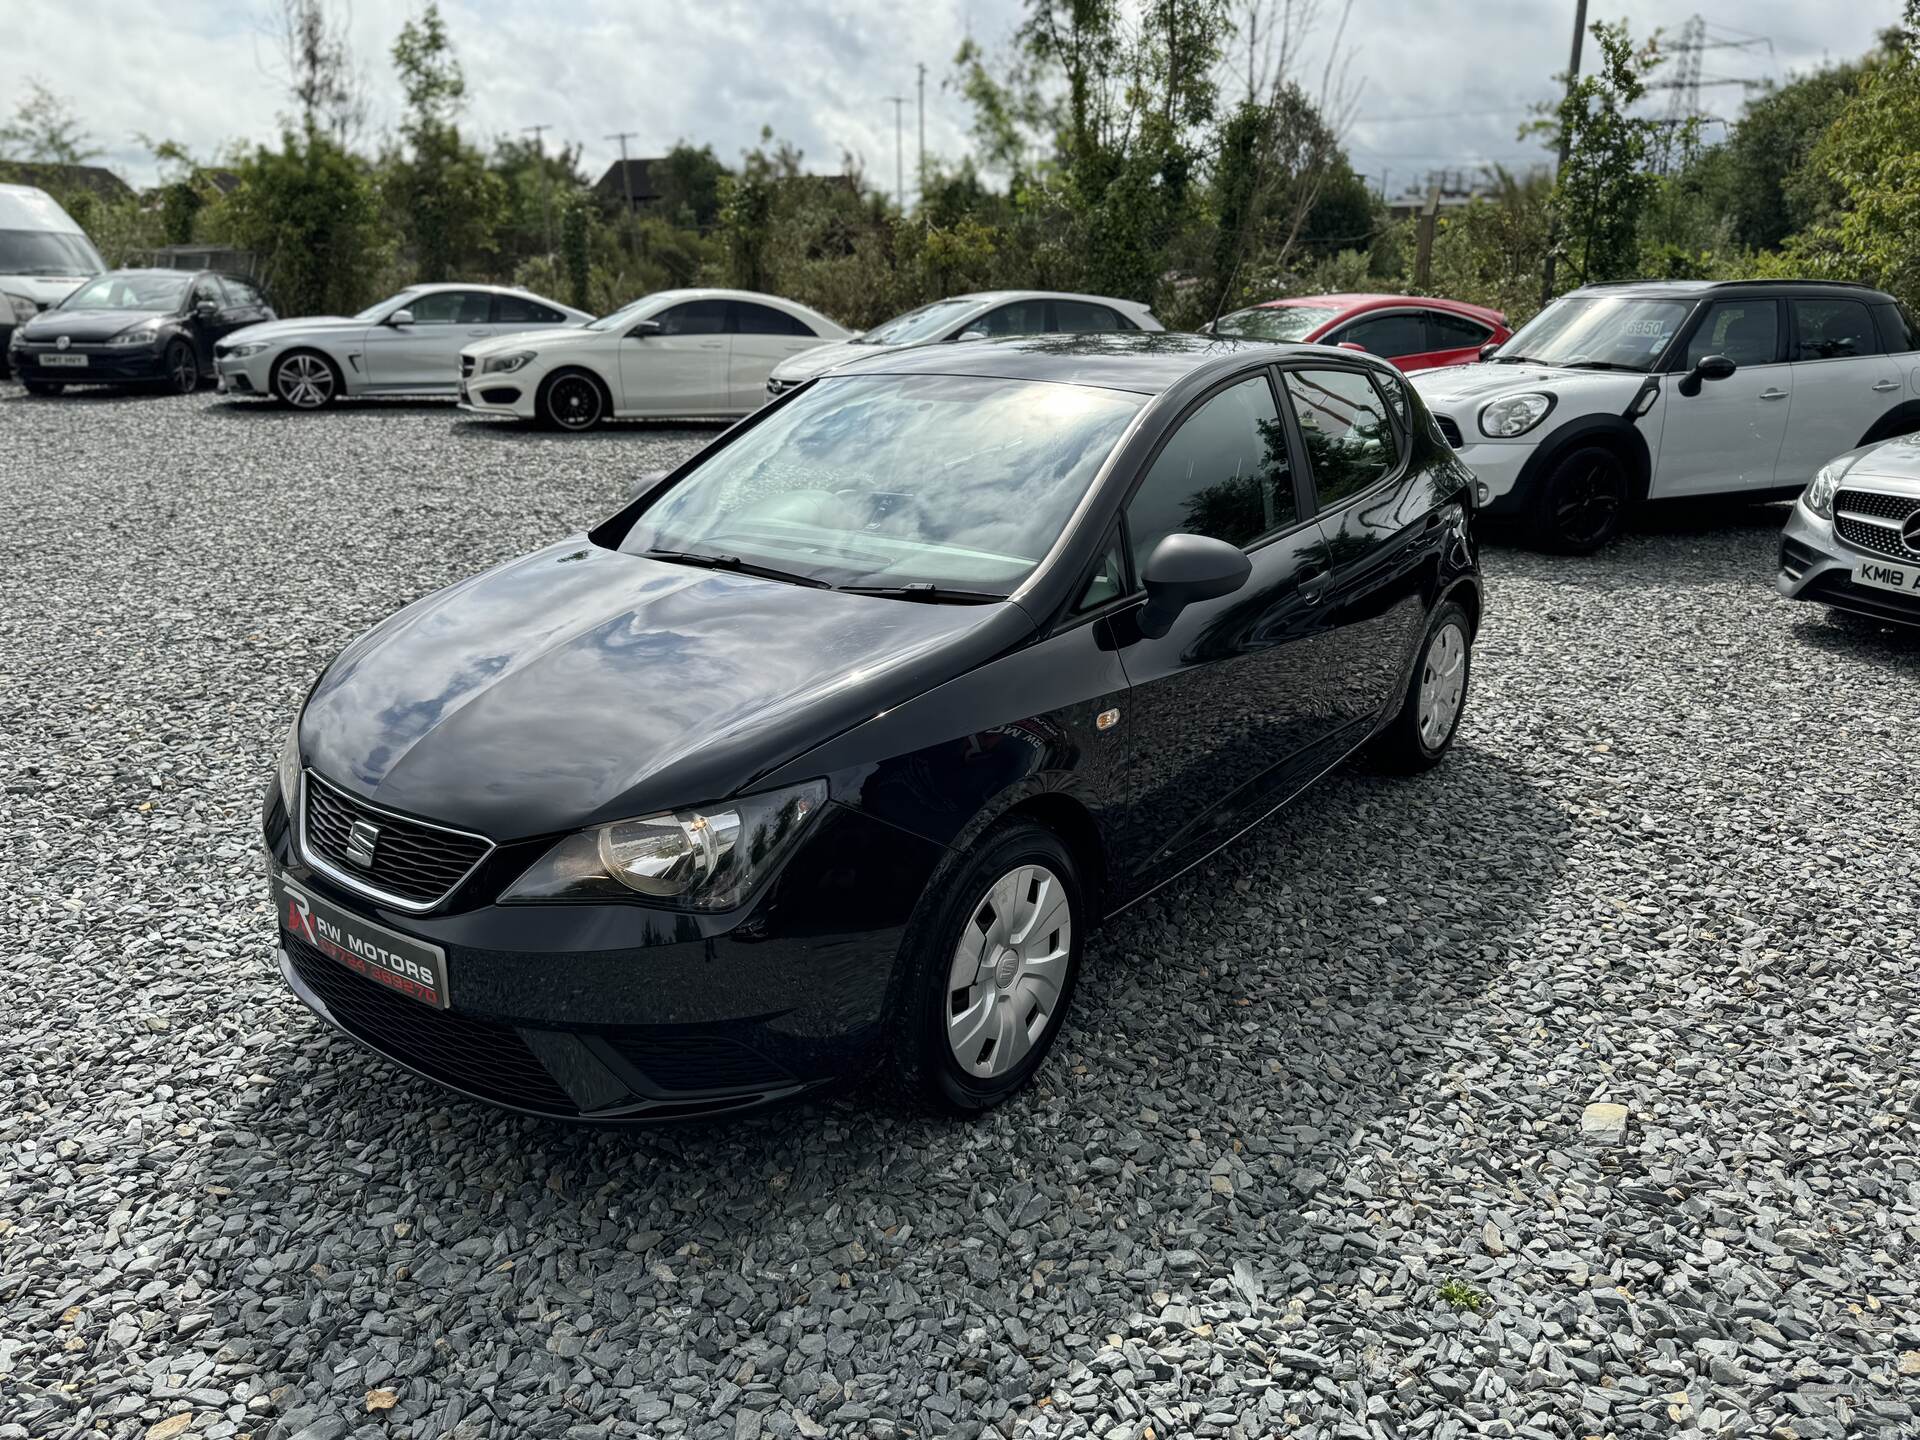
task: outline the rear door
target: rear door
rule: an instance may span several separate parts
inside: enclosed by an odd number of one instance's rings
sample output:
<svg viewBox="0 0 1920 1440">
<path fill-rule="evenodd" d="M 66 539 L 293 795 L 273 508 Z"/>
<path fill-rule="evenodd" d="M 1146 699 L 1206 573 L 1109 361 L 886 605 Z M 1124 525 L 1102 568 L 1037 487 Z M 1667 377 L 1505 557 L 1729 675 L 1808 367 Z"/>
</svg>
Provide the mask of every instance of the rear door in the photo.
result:
<svg viewBox="0 0 1920 1440">
<path fill-rule="evenodd" d="M 1790 299 L 1792 404 L 1780 453 L 1778 484 L 1810 482 L 1819 468 L 1837 455 L 1858 445 L 1875 422 L 1902 397 L 1903 377 L 1899 363 L 1884 353 L 1870 307 L 1860 299 L 1839 296 Z"/>
<path fill-rule="evenodd" d="M 820 337 L 801 320 L 780 309 L 762 304 L 737 300 L 727 302 L 732 318 L 729 340 L 729 377 L 730 409 L 744 413 L 759 407 L 767 399 L 766 384 L 772 369 L 785 360 L 820 344 Z"/>
<path fill-rule="evenodd" d="M 1773 487 L 1798 383 L 1793 368 L 1784 361 L 1782 302 L 1770 297 L 1743 296 L 1711 303 L 1693 324 L 1684 352 L 1662 382 L 1660 435 L 1650 494 L 1658 498 L 1710 493 L 1764 490 Z M 1679 379 L 1704 356 L 1716 354 L 1732 359 L 1739 369 L 1725 380 L 1703 382 L 1697 395 L 1681 395 Z"/>
<path fill-rule="evenodd" d="M 720 298 L 680 302 L 648 317 L 660 323 L 659 333 L 627 336 L 619 350 L 619 371 L 623 398 L 619 408 L 622 414 L 649 416 L 712 416 L 733 411 L 729 374 L 729 302 Z"/>
<path fill-rule="evenodd" d="M 369 327 L 364 340 L 370 384 L 374 389 L 406 391 L 453 390 L 457 387 L 460 349 L 494 334 L 491 321 L 492 294 L 481 290 L 441 290 L 414 296 L 404 308 L 412 314 L 411 323 L 403 325 L 383 324 Z"/>
<path fill-rule="evenodd" d="M 1244 547 L 1253 566 L 1250 580 L 1236 594 L 1187 607 L 1164 638 L 1142 637 L 1129 610 L 1112 622 L 1130 687 L 1124 718 L 1131 744 L 1124 824 L 1141 842 L 1127 846 L 1133 886 L 1146 886 L 1231 838 L 1286 796 L 1311 770 L 1306 760 L 1333 724 L 1333 694 L 1341 679 L 1331 668 L 1317 589 L 1327 569 L 1321 530 L 1304 511 L 1292 441 L 1277 402 L 1272 371 L 1262 367 L 1221 384 L 1189 409 L 1152 458 L 1123 512 L 1130 582 L 1134 586 L 1155 544 L 1173 532 L 1209 535 Z"/>
</svg>

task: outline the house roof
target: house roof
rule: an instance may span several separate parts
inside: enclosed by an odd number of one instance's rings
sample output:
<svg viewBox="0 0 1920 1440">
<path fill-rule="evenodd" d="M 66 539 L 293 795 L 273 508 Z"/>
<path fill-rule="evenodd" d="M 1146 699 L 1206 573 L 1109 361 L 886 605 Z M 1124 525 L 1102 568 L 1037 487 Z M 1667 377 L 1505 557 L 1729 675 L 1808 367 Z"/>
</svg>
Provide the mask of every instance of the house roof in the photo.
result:
<svg viewBox="0 0 1920 1440">
<path fill-rule="evenodd" d="M 13 183 L 29 185 L 53 192 L 89 191 L 106 200 L 120 200 L 132 196 L 133 190 L 118 175 L 103 166 L 32 161 L 17 161 L 0 158 L 0 178 Z"/>
</svg>

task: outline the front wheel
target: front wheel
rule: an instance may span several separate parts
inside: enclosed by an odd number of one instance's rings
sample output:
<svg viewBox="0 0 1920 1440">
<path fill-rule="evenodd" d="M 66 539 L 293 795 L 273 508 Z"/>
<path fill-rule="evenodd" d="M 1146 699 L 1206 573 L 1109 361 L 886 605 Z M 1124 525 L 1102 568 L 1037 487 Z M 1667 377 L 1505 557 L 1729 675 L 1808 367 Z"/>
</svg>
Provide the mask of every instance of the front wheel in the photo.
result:
<svg viewBox="0 0 1920 1440">
<path fill-rule="evenodd" d="M 1055 833 L 1035 823 L 1018 821 L 998 827 L 981 840 L 933 894 L 907 943 L 892 1080 L 921 1103 L 949 1113 L 976 1114 L 996 1105 L 1023 1087 L 1042 1063 L 1062 1026 L 1076 979 L 1087 919 L 1075 857 Z"/>
<path fill-rule="evenodd" d="M 322 355 L 309 351 L 297 351 L 282 358 L 274 366 L 269 378 L 273 394 L 286 405 L 299 410 L 318 410 L 333 402 L 341 388 L 341 378 L 330 361 Z"/>
<path fill-rule="evenodd" d="M 600 423 L 607 413 L 606 397 L 599 383 L 593 376 L 581 371 L 565 371 L 551 378 L 541 390 L 536 408 L 540 420 L 551 427 L 575 432 L 588 430 Z"/>
<path fill-rule="evenodd" d="M 1399 712 L 1374 743 L 1374 758 L 1386 769 L 1400 773 L 1416 773 L 1437 765 L 1453 742 L 1466 701 L 1471 671 L 1472 622 L 1463 607 L 1450 600 L 1434 614 Z"/>
<path fill-rule="evenodd" d="M 192 346 L 184 341 L 176 340 L 168 344 L 163 356 L 164 385 L 169 392 L 182 395 L 192 394 L 197 391 L 200 381 L 199 365 Z"/>
<path fill-rule="evenodd" d="M 1600 446 L 1584 446 L 1561 458 L 1546 476 L 1534 522 L 1534 539 L 1542 549 L 1565 554 L 1589 554 L 1603 547 L 1621 532 L 1631 501 L 1631 486 L 1625 465 L 1616 451 Z"/>
</svg>

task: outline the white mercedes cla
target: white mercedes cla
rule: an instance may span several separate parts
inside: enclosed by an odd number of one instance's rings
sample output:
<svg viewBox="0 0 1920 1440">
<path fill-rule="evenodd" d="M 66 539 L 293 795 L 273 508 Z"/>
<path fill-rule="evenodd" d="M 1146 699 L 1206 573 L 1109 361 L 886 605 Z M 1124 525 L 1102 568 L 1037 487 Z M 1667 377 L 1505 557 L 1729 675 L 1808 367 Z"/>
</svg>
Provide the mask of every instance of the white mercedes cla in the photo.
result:
<svg viewBox="0 0 1920 1440">
<path fill-rule="evenodd" d="M 521 289 L 477 284 L 437 284 L 410 287 L 350 317 L 307 317 L 274 321 L 234 332 L 215 346 L 214 361 L 220 391 L 229 394 L 273 398 L 297 409 L 319 409 L 342 397 L 393 395 L 453 397 L 458 389 L 460 348 L 482 340 L 584 325 L 592 316 Z"/>
<path fill-rule="evenodd" d="M 768 373 L 781 361 L 850 334 L 832 320 L 797 302 L 762 293 L 719 289 L 656 291 L 578 329 L 475 343 L 460 352 L 460 405 L 466 411 L 537 421 L 567 430 L 586 430 L 609 418 L 730 418 L 744 415 L 764 404 Z"/>
</svg>

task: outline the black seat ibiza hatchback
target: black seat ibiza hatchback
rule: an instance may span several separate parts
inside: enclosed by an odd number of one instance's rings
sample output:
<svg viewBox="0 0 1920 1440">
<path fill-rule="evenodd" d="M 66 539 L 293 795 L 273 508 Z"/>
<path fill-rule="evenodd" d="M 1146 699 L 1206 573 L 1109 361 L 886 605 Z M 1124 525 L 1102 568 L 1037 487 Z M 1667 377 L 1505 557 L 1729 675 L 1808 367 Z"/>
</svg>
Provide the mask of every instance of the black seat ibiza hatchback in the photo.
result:
<svg viewBox="0 0 1920 1440">
<path fill-rule="evenodd" d="M 1434 764 L 1453 740 L 1482 602 L 1466 472 L 1396 371 L 1361 354 L 1175 335 L 1046 336 L 895 352 L 824 376 L 767 405 L 596 528 L 417 601 L 348 646 L 317 681 L 288 739 L 263 817 L 285 980 L 308 1006 L 378 1052 L 448 1087 L 529 1113 L 596 1120 L 644 1120 L 741 1110 L 808 1090 L 876 1062 L 931 1104 L 964 1113 L 994 1105 L 1030 1078 L 1060 1031 L 1090 928 L 1221 847 L 1363 746 L 1404 771 Z"/>
</svg>

